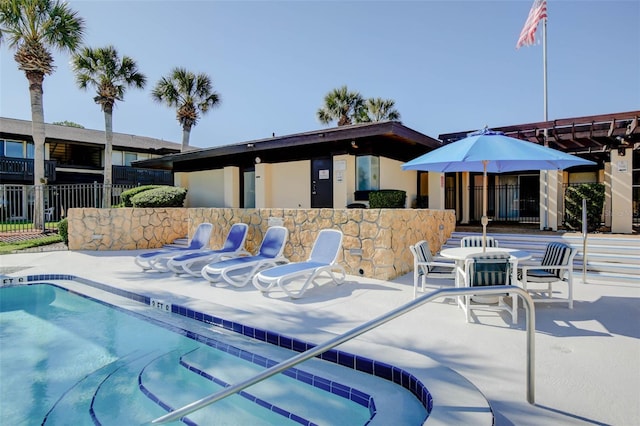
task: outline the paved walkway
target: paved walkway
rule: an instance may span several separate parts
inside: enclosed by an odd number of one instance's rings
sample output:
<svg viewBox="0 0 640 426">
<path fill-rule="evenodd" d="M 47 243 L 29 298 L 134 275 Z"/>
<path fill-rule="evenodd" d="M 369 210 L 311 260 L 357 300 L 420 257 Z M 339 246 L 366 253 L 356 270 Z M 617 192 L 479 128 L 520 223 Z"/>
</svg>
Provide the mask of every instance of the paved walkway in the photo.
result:
<svg viewBox="0 0 640 426">
<path fill-rule="evenodd" d="M 376 358 L 409 369 L 421 368 L 425 356 L 460 373 L 484 394 L 495 412 L 495 425 L 568 425 L 591 424 L 636 425 L 640 423 L 640 283 L 582 282 L 576 273 L 574 310 L 555 305 L 536 307 L 536 405 L 526 403 L 524 314 L 516 326 L 495 312 L 477 312 L 476 322 L 467 324 L 461 311 L 448 300 L 436 301 L 365 334 L 346 346 L 349 351 L 377 349 Z M 213 287 L 199 279 L 175 277 L 169 274 L 143 273 L 133 264 L 133 257 L 140 251 L 120 252 L 57 252 L 25 253 L 0 256 L 0 271 L 15 276 L 43 273 L 71 274 L 160 298 L 179 300 L 196 308 L 224 310 L 229 319 L 312 341 L 321 342 L 412 300 L 412 278 L 410 274 L 389 282 L 350 276 L 342 286 L 325 285 L 309 290 L 303 299 L 293 301 L 276 291 L 265 297 L 252 287 L 237 289 Z M 434 406 L 442 403 L 443 395 L 435 393 Z M 461 424 L 461 419 L 450 418 L 450 424 Z M 448 282 L 438 283 L 449 287 Z"/>
</svg>

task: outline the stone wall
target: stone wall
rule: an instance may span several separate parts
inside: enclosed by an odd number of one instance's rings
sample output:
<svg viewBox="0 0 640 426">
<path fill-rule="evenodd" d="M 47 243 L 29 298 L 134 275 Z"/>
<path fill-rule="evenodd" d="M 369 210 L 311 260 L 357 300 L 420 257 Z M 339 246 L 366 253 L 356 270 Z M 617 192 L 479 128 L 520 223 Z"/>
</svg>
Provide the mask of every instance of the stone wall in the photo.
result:
<svg viewBox="0 0 640 426">
<path fill-rule="evenodd" d="M 188 213 L 186 208 L 118 208 L 108 209 L 84 208 L 84 209 L 68 209 L 69 239 L 68 245 L 70 250 L 128 250 L 157 248 L 176 239 L 186 236 L 189 230 Z"/>
<path fill-rule="evenodd" d="M 253 252 L 257 250 L 267 228 L 272 225 L 282 224 L 290 231 L 284 255 L 293 262 L 307 259 L 318 231 L 325 228 L 341 229 L 344 235 L 342 254 L 337 258 L 349 274 L 366 276 L 381 279 L 392 279 L 413 270 L 413 258 L 408 246 L 422 239 L 428 240 L 433 251 L 437 251 L 455 229 L 455 212 L 450 210 L 406 209 L 286 209 L 180 208 L 123 208 L 119 209 L 71 209 L 68 214 L 69 224 L 69 249 L 74 250 L 123 250 L 155 248 L 181 237 L 192 234 L 199 223 L 210 222 L 215 225 L 211 240 L 211 247 L 216 248 L 221 246 L 228 230 L 233 223 L 242 222 L 249 224 L 249 231 L 246 244 L 248 250 Z"/>
</svg>

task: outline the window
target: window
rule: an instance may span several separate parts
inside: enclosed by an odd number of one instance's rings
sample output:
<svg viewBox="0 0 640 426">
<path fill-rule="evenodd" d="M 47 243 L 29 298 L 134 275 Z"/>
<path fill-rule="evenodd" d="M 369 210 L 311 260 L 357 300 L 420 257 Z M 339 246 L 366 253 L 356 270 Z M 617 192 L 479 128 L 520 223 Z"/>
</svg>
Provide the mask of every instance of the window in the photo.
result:
<svg viewBox="0 0 640 426">
<path fill-rule="evenodd" d="M 124 155 L 124 165 L 127 166 L 131 166 L 132 162 L 138 161 L 137 160 L 137 154 L 133 153 L 125 152 Z"/>
<path fill-rule="evenodd" d="M 32 143 L 27 142 L 26 146 L 27 150 L 27 153 L 26 158 L 32 159 L 35 158 L 35 151 L 34 144 Z"/>
<path fill-rule="evenodd" d="M 242 181 L 243 191 L 242 208 L 255 208 L 255 169 L 247 169 L 243 171 Z"/>
<path fill-rule="evenodd" d="M 356 190 L 361 191 L 380 190 L 380 172 L 379 157 L 375 156 L 357 156 L 356 161 L 357 185 Z"/>
<path fill-rule="evenodd" d="M 34 144 L 29 142 L 10 140 L 4 140 L 0 139 L 0 157 L 25 158 L 34 158 Z M 26 153 L 25 150 L 25 145 L 26 147 Z"/>
<path fill-rule="evenodd" d="M 120 151 L 113 151 L 112 154 L 112 165 L 115 166 L 122 166 L 123 164 L 123 153 Z"/>
<path fill-rule="evenodd" d="M 4 144 L 4 154 L 6 157 L 19 158 L 24 158 L 23 143 L 16 141 L 6 140 Z"/>
</svg>

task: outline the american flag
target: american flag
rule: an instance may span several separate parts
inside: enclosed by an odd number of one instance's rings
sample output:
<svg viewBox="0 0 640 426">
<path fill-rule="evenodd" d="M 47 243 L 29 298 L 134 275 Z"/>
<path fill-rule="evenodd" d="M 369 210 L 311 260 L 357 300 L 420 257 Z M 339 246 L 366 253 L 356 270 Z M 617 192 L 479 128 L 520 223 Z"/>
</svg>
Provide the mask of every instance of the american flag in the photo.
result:
<svg viewBox="0 0 640 426">
<path fill-rule="evenodd" d="M 524 45 L 528 46 L 534 44 L 535 40 L 535 34 L 540 21 L 547 18 L 546 0 L 534 0 L 534 1 L 526 21 L 517 42 L 516 49 L 518 49 Z"/>
</svg>

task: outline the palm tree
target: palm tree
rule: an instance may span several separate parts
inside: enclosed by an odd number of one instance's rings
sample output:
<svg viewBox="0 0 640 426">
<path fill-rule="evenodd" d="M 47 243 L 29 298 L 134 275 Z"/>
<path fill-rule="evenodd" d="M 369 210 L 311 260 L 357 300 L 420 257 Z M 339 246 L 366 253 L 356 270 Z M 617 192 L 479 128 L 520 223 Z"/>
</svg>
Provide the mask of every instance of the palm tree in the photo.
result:
<svg viewBox="0 0 640 426">
<path fill-rule="evenodd" d="M 335 119 L 339 127 L 340 126 L 369 121 L 366 112 L 364 99 L 359 92 L 349 91 L 346 85 L 339 88 L 334 89 L 325 96 L 324 101 L 324 106 L 317 110 L 317 118 L 323 124 L 328 124 Z"/>
<path fill-rule="evenodd" d="M 130 87 L 142 89 L 146 83 L 146 77 L 138 71 L 137 63 L 127 55 L 120 58 L 116 50 L 112 45 L 102 48 L 95 48 L 85 47 L 77 54 L 73 56 L 72 66 L 76 76 L 76 82 L 81 89 L 86 89 L 90 86 L 95 88 L 97 94 L 94 98 L 95 103 L 100 105 L 105 117 L 105 134 L 106 142 L 104 154 L 104 184 L 103 207 L 108 209 L 111 205 L 112 167 L 113 115 L 113 108 L 117 101 L 123 101 L 126 89 Z"/>
<path fill-rule="evenodd" d="M 34 143 L 34 185 L 36 189 L 34 196 L 34 227 L 44 228 L 44 200 L 43 191 L 37 190 L 39 185 L 46 183 L 44 170 L 45 148 L 45 131 L 43 101 L 43 86 L 44 76 L 54 73 L 54 60 L 50 51 L 52 48 L 72 53 L 81 45 L 84 33 L 84 20 L 64 2 L 47 0 L 0 0 L 0 43 L 7 42 L 10 48 L 15 49 L 14 59 L 18 64 L 18 69 L 24 71 L 29 84 L 32 119 L 32 135 Z"/>
<path fill-rule="evenodd" d="M 387 100 L 380 98 L 371 98 L 366 101 L 366 107 L 370 121 L 376 122 L 385 121 L 398 121 L 400 118 L 400 114 L 394 107 L 395 101 L 388 99 Z"/>
<path fill-rule="evenodd" d="M 212 107 L 217 106 L 221 102 L 220 95 L 214 91 L 210 77 L 204 73 L 196 74 L 180 67 L 176 67 L 170 72 L 169 76 L 163 77 L 158 81 L 152 92 L 153 99 L 160 103 L 165 103 L 170 107 L 176 108 L 176 117 L 183 129 L 182 146 L 181 151 L 185 151 L 189 145 L 190 132 L 192 127 L 196 125 L 201 115 L 206 114 Z"/>
</svg>

